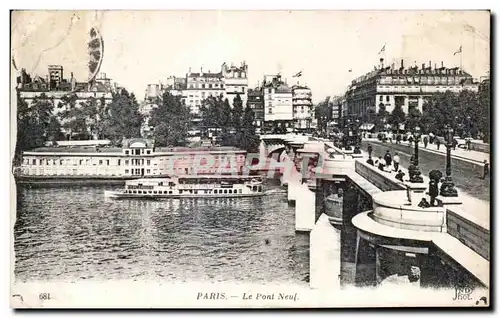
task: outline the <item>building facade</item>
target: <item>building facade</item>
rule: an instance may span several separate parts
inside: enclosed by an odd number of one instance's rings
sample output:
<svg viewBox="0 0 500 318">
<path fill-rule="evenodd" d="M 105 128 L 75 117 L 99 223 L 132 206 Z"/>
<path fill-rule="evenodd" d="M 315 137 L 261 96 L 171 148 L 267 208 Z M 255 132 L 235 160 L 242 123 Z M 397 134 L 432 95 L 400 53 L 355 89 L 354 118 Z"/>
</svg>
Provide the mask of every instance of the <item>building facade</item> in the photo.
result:
<svg viewBox="0 0 500 318">
<path fill-rule="evenodd" d="M 23 177 L 93 177 L 128 178 L 144 176 L 181 175 L 228 173 L 241 173 L 245 165 L 246 151 L 231 147 L 189 148 L 155 148 L 153 140 L 138 138 L 134 139 L 124 140 L 122 148 L 72 148 L 66 147 L 37 149 L 23 153 L 23 160 L 19 171 Z"/>
<path fill-rule="evenodd" d="M 264 105 L 264 117 L 265 125 L 271 127 L 276 127 L 278 126 L 286 128 L 291 128 L 293 125 L 293 98 L 292 89 L 281 79 L 281 75 L 276 75 L 272 76 L 265 76 L 263 83 Z"/>
<path fill-rule="evenodd" d="M 186 104 L 190 109 L 191 113 L 195 116 L 200 116 L 200 109 L 203 100 L 210 96 L 218 96 L 222 95 L 225 99 L 225 86 L 224 79 L 221 72 L 216 73 L 204 72 L 202 67 L 199 73 L 193 73 L 190 68 L 186 76 L 186 89 L 183 95 L 186 95 Z"/>
<path fill-rule="evenodd" d="M 60 65 L 48 65 L 48 75 L 44 78 L 37 76 L 31 77 L 23 68 L 20 72 L 17 78 L 17 90 L 21 99 L 25 101 L 30 107 L 34 100 L 43 94 L 54 104 L 54 115 L 58 115 L 64 111 L 69 110 L 72 106 L 63 102 L 63 97 L 76 96 L 75 107 L 80 107 L 86 103 L 90 98 L 94 98 L 99 105 L 103 101 L 108 105 L 112 100 L 112 94 L 115 89 L 112 85 L 111 79 L 107 78 L 105 73 L 101 73 L 92 82 L 77 82 L 72 72 L 69 79 L 64 78 L 64 68 Z M 71 133 L 62 128 L 62 131 L 68 140 Z"/>
<path fill-rule="evenodd" d="M 416 107 L 421 111 L 426 98 L 435 93 L 448 91 L 457 92 L 464 90 L 478 91 L 478 83 L 474 81 L 471 75 L 457 67 L 451 68 L 444 67 L 442 61 L 440 68 L 430 62 L 427 67 L 424 63 L 420 68 L 416 66 L 405 68 L 403 59 L 399 68 L 395 68 L 394 64 L 386 67 L 381 58 L 380 65 L 375 67 L 374 70 L 352 81 L 345 95 L 348 112 L 348 116 L 359 117 L 367 119 L 378 112 L 381 106 L 385 106 L 386 111 L 391 112 L 397 105 L 401 105 L 404 112 L 408 114 L 409 108 Z"/>
<path fill-rule="evenodd" d="M 293 114 L 294 128 L 300 130 L 306 130 L 311 128 L 312 121 L 314 117 L 314 113 L 312 99 L 312 93 L 310 89 L 306 86 L 294 85 L 292 88 L 292 98 Z"/>
<path fill-rule="evenodd" d="M 228 67 L 225 62 L 222 65 L 222 70 L 221 70 L 225 86 L 225 95 L 228 99 L 231 106 L 233 106 L 233 101 L 238 93 L 243 103 L 243 107 L 245 107 L 247 101 L 248 85 L 248 65 L 243 61 L 239 67 L 232 65 Z"/>
</svg>

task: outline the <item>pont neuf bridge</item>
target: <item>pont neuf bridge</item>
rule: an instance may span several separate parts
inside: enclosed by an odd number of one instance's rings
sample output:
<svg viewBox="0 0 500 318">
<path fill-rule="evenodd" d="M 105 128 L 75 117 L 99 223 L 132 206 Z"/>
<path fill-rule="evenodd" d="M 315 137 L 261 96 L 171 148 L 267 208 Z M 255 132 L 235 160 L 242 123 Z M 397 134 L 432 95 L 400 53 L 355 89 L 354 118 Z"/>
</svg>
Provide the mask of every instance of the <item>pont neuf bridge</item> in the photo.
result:
<svg viewBox="0 0 500 318">
<path fill-rule="evenodd" d="M 425 288 L 456 288 L 460 286 L 489 289 L 490 232 L 489 227 L 489 204 L 459 192 L 459 196 L 453 199 L 438 197 L 439 206 L 421 208 L 417 206 L 428 190 L 428 178 L 424 177 L 424 183 L 412 183 L 406 180 L 397 180 L 394 173 L 388 173 L 366 163 L 368 157 L 366 153 L 357 154 L 337 147 L 328 140 L 292 134 L 286 135 L 262 135 L 260 155 L 274 161 L 274 165 L 280 167 L 281 184 L 288 189 L 288 203 L 295 206 L 295 231 L 310 232 L 310 287 L 314 289 L 333 289 L 354 286 L 380 286 L 394 283 Z"/>
</svg>

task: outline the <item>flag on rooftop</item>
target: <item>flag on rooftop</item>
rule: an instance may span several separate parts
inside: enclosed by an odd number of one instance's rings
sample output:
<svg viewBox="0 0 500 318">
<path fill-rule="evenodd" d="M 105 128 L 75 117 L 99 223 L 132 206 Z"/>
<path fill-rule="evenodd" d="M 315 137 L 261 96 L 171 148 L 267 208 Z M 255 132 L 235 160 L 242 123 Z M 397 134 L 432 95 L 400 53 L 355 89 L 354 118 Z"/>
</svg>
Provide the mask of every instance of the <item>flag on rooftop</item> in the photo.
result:
<svg viewBox="0 0 500 318">
<path fill-rule="evenodd" d="M 292 76 L 294 77 L 298 77 L 302 76 L 302 71 L 299 72 Z"/>
<path fill-rule="evenodd" d="M 460 46 L 458 50 L 453 54 L 455 56 L 457 54 L 462 53 L 462 46 Z"/>
</svg>

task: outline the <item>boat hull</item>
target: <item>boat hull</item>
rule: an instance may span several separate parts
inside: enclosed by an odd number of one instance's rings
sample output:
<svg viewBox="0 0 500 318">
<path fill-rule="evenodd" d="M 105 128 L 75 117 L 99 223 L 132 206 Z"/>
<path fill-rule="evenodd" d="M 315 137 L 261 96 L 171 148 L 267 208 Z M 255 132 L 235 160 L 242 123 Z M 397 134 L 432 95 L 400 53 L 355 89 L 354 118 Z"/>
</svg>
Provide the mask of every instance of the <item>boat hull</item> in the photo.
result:
<svg viewBox="0 0 500 318">
<path fill-rule="evenodd" d="M 187 199 L 210 198 L 235 198 L 256 197 L 263 196 L 264 192 L 257 193 L 237 194 L 174 194 L 139 194 L 125 193 L 118 191 L 105 191 L 104 194 L 106 198 L 115 199 L 149 199 L 153 200 L 158 199 L 181 199 L 185 198 Z"/>
</svg>

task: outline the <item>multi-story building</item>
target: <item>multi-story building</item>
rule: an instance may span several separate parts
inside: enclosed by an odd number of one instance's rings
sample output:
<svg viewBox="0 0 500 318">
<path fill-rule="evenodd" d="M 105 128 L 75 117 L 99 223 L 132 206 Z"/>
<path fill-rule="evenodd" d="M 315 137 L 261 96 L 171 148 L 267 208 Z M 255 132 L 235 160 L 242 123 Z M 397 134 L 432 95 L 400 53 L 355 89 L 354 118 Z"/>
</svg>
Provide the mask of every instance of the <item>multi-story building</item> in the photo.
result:
<svg viewBox="0 0 500 318">
<path fill-rule="evenodd" d="M 281 80 L 281 75 L 264 76 L 263 86 L 264 100 L 264 116 L 265 126 L 270 128 L 275 127 L 291 128 L 293 125 L 293 105 L 292 96 L 293 98 L 292 90 L 286 83 Z"/>
<path fill-rule="evenodd" d="M 239 94 L 242 101 L 243 108 L 246 104 L 247 99 L 248 83 L 248 65 L 243 61 L 239 67 L 232 65 L 228 67 L 225 62 L 222 65 L 222 70 L 221 70 L 225 87 L 225 95 L 228 99 L 231 106 L 233 105 L 233 101 L 237 94 Z"/>
<path fill-rule="evenodd" d="M 46 147 L 24 152 L 22 163 L 18 171 L 20 176 L 28 178 L 71 178 L 86 177 L 91 178 L 95 177 L 115 179 L 124 179 L 142 176 L 189 175 L 196 174 L 241 173 L 245 165 L 246 151 L 231 147 L 189 148 L 155 148 L 153 140 L 149 139 L 136 138 L 124 140 L 122 148 L 110 148 L 94 149 L 87 147 Z"/>
<path fill-rule="evenodd" d="M 78 107 L 87 102 L 89 98 L 95 98 L 99 104 L 103 99 L 106 104 L 112 102 L 112 93 L 114 89 L 109 78 L 103 73 L 90 82 L 78 82 L 71 72 L 70 79 L 65 79 L 63 66 L 59 65 L 48 65 L 48 75 L 44 78 L 37 76 L 32 77 L 22 68 L 17 79 L 17 90 L 20 96 L 29 106 L 33 103 L 34 99 L 39 97 L 43 94 L 52 101 L 54 108 L 54 114 L 57 115 L 71 107 L 63 102 L 63 97 L 72 95 L 76 96 L 76 102 L 75 106 Z M 63 127 L 62 131 L 68 139 L 71 137 L 69 132 L 66 132 Z"/>
<path fill-rule="evenodd" d="M 310 129 L 311 125 L 314 115 L 311 90 L 307 86 L 293 85 L 292 88 L 292 98 L 293 112 L 294 128 L 299 130 L 303 130 Z"/>
<path fill-rule="evenodd" d="M 264 122 L 264 97 L 263 90 L 261 87 L 257 87 L 254 89 L 248 89 L 247 103 L 253 111 L 254 115 L 254 126 L 259 130 L 263 126 Z"/>
<path fill-rule="evenodd" d="M 473 91 L 478 91 L 478 83 L 474 81 L 471 75 L 457 67 L 451 68 L 445 68 L 442 61 L 440 68 L 435 65 L 433 69 L 429 60 L 429 66 L 422 64 L 420 68 L 416 66 L 405 68 L 403 59 L 399 68 L 393 66 L 384 66 L 382 58 L 379 66 L 375 66 L 374 70 L 352 81 L 352 82 L 345 95 L 348 112 L 348 116 L 355 116 L 369 119 L 370 116 L 378 112 L 381 106 L 385 106 L 386 111 L 391 112 L 397 105 L 401 105 L 405 113 L 408 113 L 409 109 L 413 107 L 418 107 L 422 112 L 422 107 L 425 99 L 435 93 L 448 91 L 457 92 L 467 89 Z"/>
<path fill-rule="evenodd" d="M 343 96 L 336 96 L 331 98 L 332 109 L 331 119 L 332 117 L 332 124 L 335 126 L 339 126 L 342 115 L 342 110 Z"/>
<path fill-rule="evenodd" d="M 192 72 L 190 67 L 188 72 L 184 78 L 172 76 L 168 78 L 164 89 L 169 91 L 175 95 L 181 95 L 186 104 L 194 115 L 199 115 L 200 108 L 203 100 L 211 96 L 221 96 L 227 99 L 232 107 L 234 99 L 238 93 L 242 99 L 243 107 L 246 105 L 248 88 L 248 65 L 244 62 L 238 67 L 232 64 L 229 66 L 224 62 L 221 66 L 220 72 L 214 73 L 210 71 L 204 72 L 202 67 L 199 73 Z"/>
</svg>

